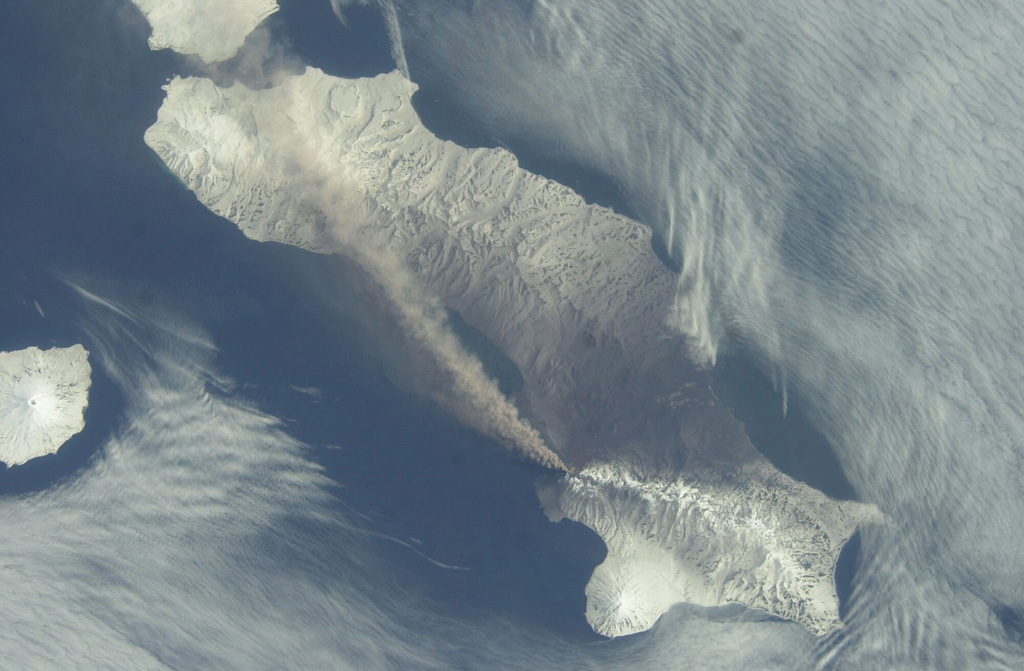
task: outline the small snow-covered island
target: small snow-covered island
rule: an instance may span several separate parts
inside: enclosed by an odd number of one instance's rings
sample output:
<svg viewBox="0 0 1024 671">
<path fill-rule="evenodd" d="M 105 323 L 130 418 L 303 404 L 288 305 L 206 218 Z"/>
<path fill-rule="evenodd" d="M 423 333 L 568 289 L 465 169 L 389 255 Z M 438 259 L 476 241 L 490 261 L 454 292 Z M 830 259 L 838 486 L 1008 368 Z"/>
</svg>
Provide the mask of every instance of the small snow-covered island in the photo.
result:
<svg viewBox="0 0 1024 671">
<path fill-rule="evenodd" d="M 34 458 L 54 453 L 70 438 L 81 431 L 85 427 L 84 412 L 88 404 L 88 395 L 91 384 L 91 369 L 86 348 L 78 344 L 65 348 L 56 347 L 46 350 L 33 347 L 11 352 L 0 352 L 0 459 L 9 467 L 22 464 Z"/>
<path fill-rule="evenodd" d="M 152 31 L 149 41 L 150 48 L 155 50 L 168 48 L 180 54 L 196 56 L 208 64 L 228 60 L 236 54 L 249 34 L 268 16 L 278 11 L 277 0 L 132 0 L 150 24 Z"/>
</svg>

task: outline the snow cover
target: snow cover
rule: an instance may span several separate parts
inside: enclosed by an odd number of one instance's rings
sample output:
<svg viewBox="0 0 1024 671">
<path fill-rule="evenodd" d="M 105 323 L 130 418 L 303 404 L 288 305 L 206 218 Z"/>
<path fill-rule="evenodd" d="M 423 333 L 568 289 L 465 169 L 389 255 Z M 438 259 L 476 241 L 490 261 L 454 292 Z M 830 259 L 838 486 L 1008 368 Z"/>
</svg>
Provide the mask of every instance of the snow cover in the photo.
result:
<svg viewBox="0 0 1024 671">
<path fill-rule="evenodd" d="M 24 463 L 34 458 L 56 452 L 68 439 L 82 430 L 85 426 L 84 411 L 88 403 L 88 393 L 91 382 L 91 367 L 88 361 L 88 352 L 80 344 L 71 347 L 43 350 L 33 347 L 12 352 L 0 352 L 0 458 L 8 467 Z"/>
<path fill-rule="evenodd" d="M 711 391 L 708 374 L 688 360 L 683 343 L 663 326 L 675 292 L 675 278 L 652 253 L 649 228 L 600 207 L 590 205 L 567 187 L 520 169 L 512 154 L 500 149 L 466 149 L 434 137 L 421 123 L 410 102 L 416 86 L 397 73 L 356 80 L 338 79 L 312 68 L 269 89 L 223 88 L 200 78 L 174 79 L 146 142 L 209 209 L 233 221 L 249 238 L 290 244 L 321 253 L 340 253 L 391 259 L 499 346 L 521 369 L 525 384 L 516 404 L 574 474 L 538 490 L 551 519 L 568 517 L 593 527 L 609 546 L 609 555 L 588 584 L 587 620 L 603 635 L 620 635 L 648 629 L 673 602 L 740 603 L 798 621 L 819 635 L 840 626 L 833 580 L 835 558 L 857 524 L 880 518 L 874 507 L 835 501 L 779 472 L 753 448 L 740 423 Z"/>
<path fill-rule="evenodd" d="M 872 505 L 836 501 L 756 462 L 740 477 L 723 477 L 721 472 L 684 473 L 674 480 L 641 477 L 627 469 L 598 464 L 578 474 L 538 484 L 538 494 L 551 521 L 567 518 L 586 524 L 603 538 L 609 553 L 587 584 L 587 619 L 596 632 L 612 637 L 646 630 L 676 601 L 711 606 L 734 602 L 800 622 L 820 636 L 841 626 L 833 574 L 840 550 L 860 524 L 885 521 Z"/>
<path fill-rule="evenodd" d="M 235 55 L 249 34 L 268 16 L 276 12 L 279 8 L 276 0 L 132 0 L 148 21 L 152 29 L 149 45 L 152 50 L 169 48 L 181 54 L 196 55 L 208 64 L 228 59 Z"/>
</svg>

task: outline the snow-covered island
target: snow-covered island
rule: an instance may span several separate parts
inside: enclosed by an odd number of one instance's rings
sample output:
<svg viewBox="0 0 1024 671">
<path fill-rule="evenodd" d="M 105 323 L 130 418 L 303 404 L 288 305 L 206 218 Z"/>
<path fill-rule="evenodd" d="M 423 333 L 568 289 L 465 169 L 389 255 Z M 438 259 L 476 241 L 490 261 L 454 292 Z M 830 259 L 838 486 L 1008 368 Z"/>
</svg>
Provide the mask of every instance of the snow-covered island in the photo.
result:
<svg viewBox="0 0 1024 671">
<path fill-rule="evenodd" d="M 79 344 L 66 348 L 43 350 L 33 347 L 11 352 L 0 352 L 0 458 L 8 467 L 25 463 L 34 458 L 55 452 L 70 438 L 81 431 L 85 426 L 84 411 L 88 404 L 88 394 L 91 383 L 91 370 L 86 349 Z"/>
<path fill-rule="evenodd" d="M 241 47 L 250 33 L 268 16 L 278 11 L 279 7 L 275 0 L 132 0 L 148 21 L 152 30 L 149 42 L 150 49 L 170 49 L 181 54 L 197 56 L 206 63 L 216 63 L 233 57 Z"/>
<path fill-rule="evenodd" d="M 521 169 L 513 155 L 501 149 L 467 149 L 435 137 L 422 125 L 410 101 L 416 86 L 397 73 L 356 80 L 337 79 L 311 68 L 268 89 L 222 88 L 205 78 L 174 79 L 145 141 L 205 206 L 235 223 L 248 237 L 390 264 L 461 315 L 520 367 L 525 387 L 514 396 L 516 405 L 571 473 L 538 489 L 549 517 L 576 519 L 600 533 L 610 551 L 587 585 L 587 619 L 597 631 L 610 637 L 649 629 L 672 604 L 682 601 L 708 605 L 736 602 L 794 620 L 820 635 L 841 626 L 834 583 L 835 558 L 857 525 L 881 519 L 875 507 L 834 500 L 778 471 L 754 449 L 740 422 L 712 392 L 708 372 L 689 361 L 681 336 L 664 325 L 677 288 L 674 275 L 652 253 L 650 229 L 605 208 L 590 205 L 567 187 Z"/>
<path fill-rule="evenodd" d="M 587 620 L 594 630 L 609 637 L 645 631 L 676 602 L 713 606 L 734 602 L 799 622 L 820 636 L 840 626 L 833 572 L 841 549 L 861 523 L 885 521 L 875 507 L 832 499 L 758 463 L 737 478 L 735 473 L 700 470 L 683 473 L 673 480 L 644 477 L 627 467 L 596 465 L 578 474 L 538 482 L 538 494 L 551 521 L 567 518 L 583 523 L 600 534 L 609 551 L 587 585 Z"/>
</svg>

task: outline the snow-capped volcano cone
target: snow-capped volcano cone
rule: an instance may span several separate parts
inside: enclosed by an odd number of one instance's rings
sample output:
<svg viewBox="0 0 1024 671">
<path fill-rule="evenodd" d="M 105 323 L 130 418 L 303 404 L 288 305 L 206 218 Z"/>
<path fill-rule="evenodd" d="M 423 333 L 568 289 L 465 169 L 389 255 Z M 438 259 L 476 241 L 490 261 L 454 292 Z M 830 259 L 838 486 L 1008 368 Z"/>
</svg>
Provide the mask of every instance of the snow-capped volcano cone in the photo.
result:
<svg viewBox="0 0 1024 671">
<path fill-rule="evenodd" d="M 80 344 L 67 348 L 55 348 L 44 350 L 34 347 L 12 352 L 0 352 L 0 458 L 8 467 L 24 463 L 36 457 L 56 452 L 67 440 L 84 428 L 84 411 L 88 404 L 88 393 L 91 383 L 91 367 L 88 361 L 88 352 Z"/>
</svg>

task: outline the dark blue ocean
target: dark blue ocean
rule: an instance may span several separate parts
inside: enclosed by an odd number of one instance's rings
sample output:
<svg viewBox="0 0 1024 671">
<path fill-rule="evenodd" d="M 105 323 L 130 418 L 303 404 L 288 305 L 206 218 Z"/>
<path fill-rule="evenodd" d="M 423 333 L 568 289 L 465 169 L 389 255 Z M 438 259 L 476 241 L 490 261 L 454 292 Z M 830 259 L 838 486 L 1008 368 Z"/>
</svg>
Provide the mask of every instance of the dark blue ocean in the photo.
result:
<svg viewBox="0 0 1024 671">
<path fill-rule="evenodd" d="M 410 592 L 428 596 L 444 611 L 508 615 L 577 639 L 596 639 L 584 620 L 584 585 L 605 551 L 598 537 L 580 525 L 546 521 L 532 487 L 541 470 L 511 457 L 426 402 L 392 384 L 367 335 L 380 326 L 370 294 L 344 290 L 361 282 L 359 271 L 346 262 L 279 245 L 249 242 L 232 224 L 211 214 L 172 178 L 142 140 L 164 96 L 160 87 L 169 76 L 189 70 L 174 54 L 148 50 L 145 22 L 128 2 L 71 0 L 62 3 L 8 2 L 1 10 L 3 103 L 0 107 L 0 350 L 90 342 L 77 323 L 78 301 L 58 278 L 64 274 L 100 277 L 140 304 L 155 300 L 176 305 L 210 333 L 220 349 L 215 366 L 238 382 L 240 393 L 271 415 L 288 418 L 287 431 L 313 447 L 312 456 L 337 483 L 338 515 L 362 514 L 373 531 L 414 544 L 436 561 L 472 569 L 463 572 L 439 568 L 403 545 L 380 539 L 379 553 Z M 782 469 L 836 497 L 853 497 L 827 444 L 800 415 L 799 399 L 790 399 L 788 416 L 781 416 L 781 396 L 741 349 L 714 370 L 715 389 L 745 423 L 757 447 Z M 345 27 L 336 21 L 327 3 L 290 1 L 268 23 L 305 62 L 338 76 L 366 76 L 393 69 L 384 27 L 372 10 L 356 10 Z M 568 184 L 590 200 L 630 214 L 613 182 L 597 172 L 535 156 L 517 137 L 490 137 L 425 76 L 421 79 L 421 89 L 414 102 L 425 123 L 438 135 L 465 145 L 510 147 L 524 167 Z M 0 497 L 38 491 L 85 469 L 120 423 L 127 400 L 96 364 L 85 430 L 56 454 L 0 473 Z M 515 389 L 515 374 L 465 327 L 460 334 L 479 351 L 508 389 Z M 855 542 L 841 560 L 840 593 L 845 599 L 856 558 Z M 295 388 L 319 388 L 317 399 Z M 331 308 L 325 310 L 322 295 L 332 296 Z"/>
<path fill-rule="evenodd" d="M 518 461 L 426 402 L 390 383 L 366 338 L 372 296 L 349 291 L 361 273 L 343 261 L 245 239 L 232 224 L 211 214 L 172 178 L 142 139 L 155 118 L 166 78 L 189 69 L 172 54 L 147 49 L 144 19 L 127 3 L 83 0 L 63 3 L 4 3 L 2 22 L 4 98 L 0 198 L 0 350 L 79 343 L 94 348 L 78 324 L 78 300 L 58 278 L 63 275 L 96 277 L 119 288 L 118 298 L 175 305 L 209 331 L 220 350 L 214 366 L 237 382 L 240 393 L 271 415 L 288 419 L 287 431 L 313 447 L 313 456 L 337 483 L 338 515 L 363 515 L 370 530 L 380 533 L 379 554 L 409 591 L 463 617 L 476 611 L 517 618 L 577 639 L 596 638 L 584 621 L 584 585 L 605 551 L 598 537 L 579 525 L 546 521 L 532 487 L 541 469 Z M 392 69 L 384 27 L 368 11 L 357 15 L 347 29 L 337 22 L 326 3 L 289 2 L 268 22 L 275 31 L 288 35 L 301 58 L 336 75 L 370 75 Z M 0 473 L 0 497 L 39 491 L 86 469 L 122 419 L 126 400 L 94 361 L 94 378 L 85 429 L 58 453 Z M 410 542 L 434 560 L 471 570 L 444 570 L 383 535 Z M 322 391 L 318 399 L 294 390 L 313 387 Z M 333 298 L 330 311 L 316 297 L 318 291 Z M 505 371 L 507 385 L 515 386 L 514 371 Z"/>
</svg>

